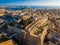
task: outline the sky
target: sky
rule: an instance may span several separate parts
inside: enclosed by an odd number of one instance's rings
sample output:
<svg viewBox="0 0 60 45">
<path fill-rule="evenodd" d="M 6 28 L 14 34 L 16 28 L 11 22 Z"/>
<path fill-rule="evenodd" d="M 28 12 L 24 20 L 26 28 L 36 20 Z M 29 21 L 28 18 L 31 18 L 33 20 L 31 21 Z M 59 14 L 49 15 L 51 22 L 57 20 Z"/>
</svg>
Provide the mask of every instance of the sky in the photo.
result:
<svg viewBox="0 0 60 45">
<path fill-rule="evenodd" d="M 8 5 L 29 5 L 30 7 L 30 5 L 43 6 L 60 6 L 60 0 L 0 0 L 0 4 L 1 6 Z"/>
</svg>

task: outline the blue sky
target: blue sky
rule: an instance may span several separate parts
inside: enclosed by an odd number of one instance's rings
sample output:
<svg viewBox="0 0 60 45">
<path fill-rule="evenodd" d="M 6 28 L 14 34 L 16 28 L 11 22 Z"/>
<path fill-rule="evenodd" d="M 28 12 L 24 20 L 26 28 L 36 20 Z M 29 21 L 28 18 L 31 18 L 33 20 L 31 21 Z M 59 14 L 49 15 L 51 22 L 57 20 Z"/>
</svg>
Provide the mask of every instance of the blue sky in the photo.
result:
<svg viewBox="0 0 60 45">
<path fill-rule="evenodd" d="M 3 5 L 1 6 L 6 5 L 37 5 L 50 6 L 60 6 L 60 0 L 0 0 L 0 5 Z"/>
</svg>

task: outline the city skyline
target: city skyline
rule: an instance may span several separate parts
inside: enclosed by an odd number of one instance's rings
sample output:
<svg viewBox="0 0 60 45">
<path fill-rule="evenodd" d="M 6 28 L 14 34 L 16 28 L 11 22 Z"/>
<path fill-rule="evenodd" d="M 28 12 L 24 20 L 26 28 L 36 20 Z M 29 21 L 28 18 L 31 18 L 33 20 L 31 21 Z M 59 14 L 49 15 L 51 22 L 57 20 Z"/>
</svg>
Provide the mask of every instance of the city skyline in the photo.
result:
<svg viewBox="0 0 60 45">
<path fill-rule="evenodd" d="M 8 5 L 30 5 L 43 6 L 60 6 L 60 0 L 0 0 L 0 4 L 1 6 Z"/>
</svg>

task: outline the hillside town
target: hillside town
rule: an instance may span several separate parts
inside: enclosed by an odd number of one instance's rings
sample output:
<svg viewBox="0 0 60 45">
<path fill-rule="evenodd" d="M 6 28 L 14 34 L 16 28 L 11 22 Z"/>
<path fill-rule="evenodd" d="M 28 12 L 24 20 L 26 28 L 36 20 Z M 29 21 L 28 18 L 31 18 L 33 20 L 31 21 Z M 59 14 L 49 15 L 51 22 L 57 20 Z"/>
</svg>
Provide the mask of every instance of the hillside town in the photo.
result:
<svg viewBox="0 0 60 45">
<path fill-rule="evenodd" d="M 60 9 L 47 9 L 49 8 L 42 9 L 38 9 L 28 8 L 21 10 L 7 10 L 6 7 L 0 7 L 0 45 L 60 45 Z"/>
</svg>

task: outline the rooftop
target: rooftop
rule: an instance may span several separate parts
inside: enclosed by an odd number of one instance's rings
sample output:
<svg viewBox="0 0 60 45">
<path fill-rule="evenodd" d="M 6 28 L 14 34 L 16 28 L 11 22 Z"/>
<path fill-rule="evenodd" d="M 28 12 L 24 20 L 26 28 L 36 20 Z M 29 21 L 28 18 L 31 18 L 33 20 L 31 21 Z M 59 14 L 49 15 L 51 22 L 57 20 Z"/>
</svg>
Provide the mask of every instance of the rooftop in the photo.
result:
<svg viewBox="0 0 60 45">
<path fill-rule="evenodd" d="M 0 23 L 3 23 L 5 21 L 1 19 L 0 18 Z"/>
<path fill-rule="evenodd" d="M 0 44 L 1 45 L 15 45 L 14 41 L 11 39 L 6 41 L 5 41 L 1 43 Z"/>
</svg>

